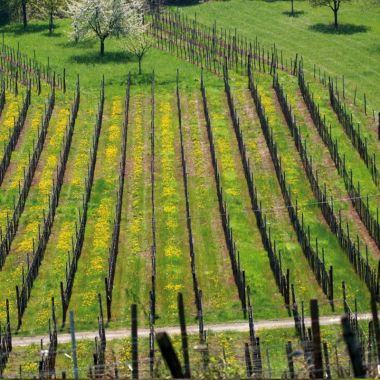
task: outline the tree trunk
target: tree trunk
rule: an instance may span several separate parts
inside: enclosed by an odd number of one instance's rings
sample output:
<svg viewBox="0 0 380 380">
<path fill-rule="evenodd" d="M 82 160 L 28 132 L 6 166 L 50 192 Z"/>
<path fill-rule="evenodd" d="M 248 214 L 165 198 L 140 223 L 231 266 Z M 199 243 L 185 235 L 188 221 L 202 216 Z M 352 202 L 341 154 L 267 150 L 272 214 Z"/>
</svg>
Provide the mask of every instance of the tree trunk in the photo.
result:
<svg viewBox="0 0 380 380">
<path fill-rule="evenodd" d="M 294 16 L 294 0 L 291 0 L 291 15 Z"/>
<path fill-rule="evenodd" d="M 334 8 L 334 25 L 337 30 L 338 27 L 338 10 L 335 6 Z"/>
<path fill-rule="evenodd" d="M 49 34 L 52 34 L 53 32 L 54 27 L 53 20 L 53 12 L 51 9 L 50 13 L 49 24 Z"/>
<path fill-rule="evenodd" d="M 139 75 L 143 74 L 142 73 L 142 57 L 140 57 L 138 58 L 139 70 Z"/>
<path fill-rule="evenodd" d="M 103 58 L 105 51 L 104 38 L 101 38 L 100 41 L 100 54 Z"/>
<path fill-rule="evenodd" d="M 22 4 L 21 2 L 22 8 L 23 22 L 23 26 L 25 30 L 27 26 L 27 13 L 26 0 L 22 0 Z"/>
</svg>

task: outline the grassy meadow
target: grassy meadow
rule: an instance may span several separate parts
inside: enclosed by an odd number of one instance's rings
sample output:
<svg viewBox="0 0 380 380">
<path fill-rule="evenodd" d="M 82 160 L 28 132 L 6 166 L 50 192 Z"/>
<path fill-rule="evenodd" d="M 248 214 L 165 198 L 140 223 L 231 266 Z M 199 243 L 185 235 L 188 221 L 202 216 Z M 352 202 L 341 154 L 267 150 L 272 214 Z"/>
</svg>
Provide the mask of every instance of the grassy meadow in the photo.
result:
<svg viewBox="0 0 380 380">
<path fill-rule="evenodd" d="M 179 68 L 185 151 L 189 182 L 189 198 L 196 255 L 196 271 L 203 294 L 205 321 L 209 323 L 234 321 L 243 319 L 221 223 L 200 91 L 200 69 L 163 51 L 152 48 L 143 61 L 143 75 L 138 75 L 138 61 L 124 49 L 122 39 L 106 39 L 106 55 L 100 58 L 98 40 L 87 39 L 77 43 L 69 41 L 70 20 L 57 20 L 53 35 L 48 35 L 46 22 L 33 20 L 25 31 L 18 23 L 0 27 L 5 43 L 19 49 L 62 74 L 66 68 L 68 85 L 66 96 L 59 92 L 47 140 L 11 252 L 0 275 L 1 303 L 10 298 L 12 319 L 17 315 L 13 289 L 21 280 L 22 269 L 37 233 L 42 211 L 48 204 L 47 197 L 78 74 L 81 88 L 81 103 L 58 209 L 45 257 L 34 285 L 22 328 L 24 334 L 46 331 L 51 297 L 55 296 L 58 319 L 60 319 L 60 283 L 65 277 L 67 255 L 81 203 L 99 97 L 101 77 L 105 77 L 105 106 L 84 244 L 76 276 L 70 307 L 76 312 L 79 330 L 95 328 L 98 312 L 97 293 L 104 294 L 104 279 L 108 270 L 108 253 L 113 227 L 127 77 L 131 74 L 131 97 L 127 144 L 127 156 L 119 251 L 114 290 L 114 317 L 109 327 L 120 327 L 130 322 L 129 304 L 138 303 L 142 326 L 147 324 L 151 276 L 150 247 L 152 243 L 150 162 L 151 82 L 155 78 L 155 176 L 157 243 L 157 293 L 158 325 L 177 324 L 176 293 L 181 290 L 185 295 L 188 317 L 191 323 L 197 322 L 191 273 L 187 231 L 176 99 L 176 72 Z M 379 109 L 380 98 L 374 84 L 379 82 L 378 9 L 364 13 L 365 3 L 343 4 L 340 16 L 341 28 L 337 34 L 330 28 L 331 12 L 324 8 L 311 8 L 307 1 L 295 1 L 296 17 L 289 17 L 290 2 L 280 1 L 232 0 L 227 2 L 209 2 L 181 7 L 180 11 L 210 26 L 216 20 L 219 27 L 236 28 L 237 32 L 253 41 L 256 36 L 268 47 L 274 42 L 288 60 L 297 53 L 302 55 L 312 83 L 312 90 L 329 122 L 356 180 L 360 180 L 365 193 L 371 196 L 371 212 L 376 213 L 378 190 L 365 166 L 356 153 L 329 105 L 327 88 L 313 80 L 313 65 L 332 76 L 345 77 L 349 105 L 356 85 L 358 95 L 366 92 L 371 107 Z M 287 313 L 275 282 L 251 206 L 246 182 L 221 78 L 205 71 L 204 76 L 224 195 L 242 267 L 252 291 L 255 318 L 272 319 L 285 317 Z M 290 278 L 299 301 L 316 297 L 321 301 L 323 313 L 330 315 L 332 311 L 305 258 L 289 218 L 270 156 L 244 76 L 231 73 L 231 84 L 259 196 L 266 211 L 273 238 L 283 255 L 284 268 L 290 270 Z M 334 265 L 336 298 L 341 299 L 341 281 L 347 282 L 348 298 L 352 304 L 357 297 L 359 311 L 369 310 L 369 294 L 365 285 L 355 273 L 336 237 L 330 230 L 316 202 L 291 135 L 286 125 L 267 74 L 256 73 L 256 79 L 291 189 L 292 197 L 297 198 L 312 237 L 326 253 L 326 265 Z M 368 245 L 369 261 L 375 266 L 380 254 L 349 202 L 344 185 L 309 117 L 294 77 L 283 72 L 281 78 L 307 141 L 315 163 L 326 180 L 328 194 L 338 198 L 338 207 L 362 247 Z M 25 137 L 20 141 L 12 158 L 11 180 L 6 180 L 0 190 L 8 211 L 29 152 L 48 92 L 46 88 L 39 98 L 33 90 L 31 110 L 25 127 Z M 359 106 L 352 106 L 355 118 L 363 124 L 363 133 L 372 137 L 374 124 L 371 116 L 365 116 Z M 10 95 L 0 123 L 8 126 L 21 100 Z M 372 153 L 378 152 L 379 145 L 372 141 L 369 146 Z M 2 221 L 5 226 L 6 215 L 4 211 Z M 337 312 L 343 311 L 338 303 Z"/>
</svg>

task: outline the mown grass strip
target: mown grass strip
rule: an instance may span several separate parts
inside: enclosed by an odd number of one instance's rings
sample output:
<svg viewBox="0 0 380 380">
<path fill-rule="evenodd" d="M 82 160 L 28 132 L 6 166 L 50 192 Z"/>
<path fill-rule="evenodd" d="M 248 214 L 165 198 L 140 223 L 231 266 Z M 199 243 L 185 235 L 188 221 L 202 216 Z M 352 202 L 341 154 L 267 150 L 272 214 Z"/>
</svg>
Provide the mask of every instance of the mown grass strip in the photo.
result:
<svg viewBox="0 0 380 380">
<path fill-rule="evenodd" d="M 256 73 L 256 80 L 263 104 L 276 142 L 278 151 L 281 156 L 282 163 L 293 198 L 298 200 L 298 209 L 303 215 L 305 225 L 310 227 L 310 235 L 312 241 L 318 240 L 319 249 L 323 248 L 325 251 L 324 259 L 327 266 L 333 265 L 334 271 L 334 296 L 338 298 L 341 293 L 341 282 L 344 280 L 351 285 L 348 294 L 350 301 L 357 295 L 360 308 L 367 309 L 369 304 L 369 294 L 365 286 L 354 273 L 350 263 L 341 249 L 335 236 L 332 235 L 320 211 L 307 180 L 291 136 L 289 131 L 281 117 L 281 110 L 275 99 L 275 95 L 272 89 L 272 79 Z"/>
<path fill-rule="evenodd" d="M 241 318 L 240 305 L 235 287 L 226 246 L 221 222 L 218 216 L 219 212 L 217 196 L 215 190 L 216 183 L 213 179 L 213 171 L 210 161 L 207 146 L 207 138 L 203 118 L 202 103 L 198 92 L 184 90 L 182 95 L 183 113 L 184 142 L 188 172 L 189 199 L 192 218 L 195 250 L 197 254 L 196 264 L 200 287 L 203 293 L 203 305 L 206 322 L 215 321 L 222 317 L 227 320 Z"/>
<path fill-rule="evenodd" d="M 10 306 L 12 316 L 15 311 L 14 299 L 13 295 L 16 282 L 21 280 L 23 269 L 26 265 L 27 259 L 27 253 L 31 252 L 35 243 L 37 242 L 43 211 L 48 208 L 49 201 L 48 196 L 51 190 L 61 147 L 61 142 L 66 129 L 68 115 L 69 111 L 63 107 L 55 112 L 52 117 L 43 151 L 39 160 L 27 201 L 26 200 L 25 208 L 20 220 L 17 234 L 13 242 L 11 252 L 0 275 L 7 277 L 1 282 L 5 289 L 1 292 L 1 296 L 5 303 L 6 298 L 10 299 Z"/>
<path fill-rule="evenodd" d="M 104 280 L 107 275 L 108 265 L 108 250 L 112 235 L 112 226 L 116 201 L 116 192 L 118 177 L 119 160 L 121 153 L 121 146 L 123 119 L 123 99 L 115 96 L 105 107 L 102 130 L 99 141 L 97 161 L 91 198 L 89 205 L 84 242 L 72 292 L 71 304 L 76 313 L 77 324 L 90 324 L 96 322 L 98 313 L 98 292 L 104 297 Z"/>
<path fill-rule="evenodd" d="M 151 234 L 150 228 L 151 218 L 150 156 L 149 122 L 148 118 L 149 98 L 145 93 L 132 87 L 131 92 L 131 104 L 130 121 L 128 130 L 127 155 L 125 178 L 125 186 L 121 224 L 118 264 L 116 268 L 113 307 L 113 318 L 112 325 L 124 325 L 130 317 L 130 311 L 126 305 L 137 304 L 139 313 L 139 322 L 142 326 L 147 324 L 149 311 L 149 293 L 151 282 L 150 276 L 151 272 L 150 248 Z"/>
<path fill-rule="evenodd" d="M 285 310 L 280 294 L 271 292 L 270 297 L 267 291 L 268 287 L 275 290 L 276 286 L 271 272 L 267 255 L 262 245 L 261 238 L 253 215 L 250 209 L 250 203 L 248 191 L 244 181 L 244 175 L 240 160 L 237 144 L 230 123 L 228 109 L 222 88 L 209 88 L 207 93 L 212 127 L 225 199 L 230 216 L 230 223 L 233 230 L 238 250 L 240 254 L 240 267 L 246 271 L 246 284 L 250 286 L 254 307 L 257 311 L 256 318 L 269 318 L 275 315 L 285 315 Z M 262 278 L 266 278 L 266 286 L 262 283 Z"/>
<path fill-rule="evenodd" d="M 334 209 L 341 215 L 343 224 L 348 224 L 352 237 L 359 236 L 361 247 L 367 246 L 371 254 L 370 257 L 372 264 L 376 264 L 373 258 L 379 255 L 379 250 L 360 219 L 350 200 L 343 180 L 337 171 L 329 152 L 320 137 L 307 110 L 295 79 L 287 77 L 280 77 L 280 83 L 286 91 L 288 101 L 291 106 L 299 128 L 306 145 L 309 153 L 313 158 L 313 163 L 314 169 L 318 171 L 318 176 L 324 182 L 321 182 L 325 188 L 329 198 L 333 197 Z"/>
<path fill-rule="evenodd" d="M 155 97 L 156 101 L 155 124 L 155 153 L 156 169 L 155 177 L 157 248 L 156 255 L 157 275 L 156 285 L 157 314 L 163 323 L 170 324 L 177 320 L 177 293 L 180 291 L 184 293 L 185 302 L 192 314 L 195 315 L 194 304 L 194 295 L 192 287 L 189 252 L 189 248 L 186 233 L 186 224 L 181 222 L 186 214 L 183 194 L 184 194 L 182 175 L 179 158 L 179 142 L 178 119 L 174 116 L 176 112 L 176 102 L 174 88 L 172 93 L 160 91 L 162 89 L 156 91 Z"/>
<path fill-rule="evenodd" d="M 2 207 L 0 213 L 0 225 L 4 232 L 7 224 L 7 213 L 10 219 L 15 201 L 19 194 L 19 190 L 23 181 L 24 171 L 28 167 L 29 159 L 32 153 L 33 145 L 37 137 L 37 133 L 40 126 L 46 99 L 42 96 L 40 97 L 33 97 L 30 111 L 25 122 L 25 126 L 20 136 L 14 152 L 12 153 L 12 157 L 9 168 L 6 172 L 3 182 L 0 188 L 0 196 Z"/>
<path fill-rule="evenodd" d="M 297 237 L 290 223 L 289 217 L 276 176 L 275 170 L 261 130 L 257 114 L 251 107 L 249 99 L 250 95 L 248 91 L 241 87 L 243 84 L 236 81 L 231 82 L 234 87 L 233 92 L 244 140 L 246 145 L 258 195 L 261 202 L 262 211 L 266 217 L 267 224 L 270 228 L 270 233 L 272 238 L 275 242 L 276 249 L 281 253 L 282 267 L 290 269 L 290 281 L 295 287 L 296 296 L 298 300 L 307 300 L 316 297 L 325 301 L 327 300 L 314 277 L 311 277 L 310 269 L 297 240 Z M 330 307 L 323 307 L 324 312 L 330 312 Z"/>
<path fill-rule="evenodd" d="M 71 249 L 72 237 L 75 232 L 75 225 L 78 214 L 78 209 L 82 204 L 82 199 L 84 180 L 87 174 L 88 159 L 92 136 L 88 131 L 93 129 L 93 103 L 82 97 L 71 148 L 60 199 L 60 207 L 58 207 L 54 225 L 46 250 L 44 262 L 40 269 L 38 278 L 34 285 L 34 289 L 24 316 L 23 332 L 27 333 L 40 332 L 46 330 L 46 322 L 50 316 L 51 310 L 51 297 L 55 298 L 57 318 L 61 319 L 60 279 L 64 278 L 66 268 L 67 252 Z"/>
</svg>

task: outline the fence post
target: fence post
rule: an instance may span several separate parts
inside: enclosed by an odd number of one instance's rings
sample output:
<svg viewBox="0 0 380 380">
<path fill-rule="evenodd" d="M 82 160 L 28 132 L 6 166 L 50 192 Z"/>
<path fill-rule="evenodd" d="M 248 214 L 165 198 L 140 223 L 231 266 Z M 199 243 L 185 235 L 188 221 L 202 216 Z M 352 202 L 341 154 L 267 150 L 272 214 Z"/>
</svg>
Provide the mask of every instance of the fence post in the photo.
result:
<svg viewBox="0 0 380 380">
<path fill-rule="evenodd" d="M 374 295 L 371 298 L 371 307 L 373 319 L 373 326 L 375 334 L 376 342 L 377 360 L 377 364 L 379 364 L 380 362 L 380 328 L 378 314 L 376 299 Z"/>
<path fill-rule="evenodd" d="M 287 355 L 288 367 L 291 380 L 295 378 L 294 366 L 292 354 L 292 345 L 291 341 L 287 341 L 289 342 L 286 345 L 286 353 Z"/>
<path fill-rule="evenodd" d="M 331 379 L 331 373 L 329 359 L 328 347 L 326 342 L 323 342 L 323 349 L 326 371 L 326 379 Z"/>
<path fill-rule="evenodd" d="M 78 380 L 78 369 L 77 356 L 76 345 L 75 330 L 74 315 L 73 311 L 70 311 L 70 324 L 71 342 L 72 346 L 73 364 L 73 368 L 74 380 Z"/>
<path fill-rule="evenodd" d="M 245 343 L 244 346 L 245 355 L 246 371 L 247 378 L 249 378 L 251 377 L 253 373 L 252 366 L 251 358 L 249 348 L 249 344 L 247 343 Z"/>
<path fill-rule="evenodd" d="M 345 316 L 342 319 L 343 336 L 346 343 L 354 373 L 354 378 L 364 378 L 366 374 L 366 371 L 363 365 L 361 358 L 362 358 L 360 346 L 350 325 L 349 317 Z"/>
<path fill-rule="evenodd" d="M 166 332 L 160 332 L 156 334 L 156 338 L 161 352 L 164 359 L 170 371 L 173 378 L 176 379 L 180 379 L 185 378 L 177 355 L 172 344 L 168 335 Z"/>
<path fill-rule="evenodd" d="M 319 317 L 319 313 L 318 302 L 315 298 L 310 301 L 311 319 L 311 328 L 313 340 L 313 350 L 314 368 L 313 372 L 314 378 L 323 378 L 323 365 L 322 360 L 321 339 L 320 332 Z"/>
<path fill-rule="evenodd" d="M 181 332 L 182 346 L 183 357 L 185 369 L 185 373 L 184 374 L 186 378 L 190 378 L 191 376 L 188 345 L 188 340 L 186 328 L 185 312 L 184 307 L 183 295 L 182 293 L 178 293 L 178 298 L 177 298 L 180 323 Z"/>
<path fill-rule="evenodd" d="M 132 327 L 131 331 L 132 345 L 132 378 L 134 379 L 138 379 L 138 372 L 139 374 L 138 365 L 138 333 L 137 312 L 137 306 L 136 304 L 132 304 L 131 309 L 131 315 Z"/>
</svg>

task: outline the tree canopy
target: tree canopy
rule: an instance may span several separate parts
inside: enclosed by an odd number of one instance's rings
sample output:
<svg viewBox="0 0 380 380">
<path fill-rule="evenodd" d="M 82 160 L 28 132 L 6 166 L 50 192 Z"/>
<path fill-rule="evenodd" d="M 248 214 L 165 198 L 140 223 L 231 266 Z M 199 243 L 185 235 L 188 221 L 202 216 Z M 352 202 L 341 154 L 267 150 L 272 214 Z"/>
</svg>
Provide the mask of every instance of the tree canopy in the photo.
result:
<svg viewBox="0 0 380 380">
<path fill-rule="evenodd" d="M 115 37 L 126 36 L 130 34 L 135 34 L 144 29 L 143 21 L 144 13 L 144 5 L 143 0 L 83 0 L 75 1 L 69 2 L 68 12 L 72 19 L 72 38 L 77 41 L 88 36 L 96 36 L 100 41 L 100 53 L 103 57 L 105 50 L 104 42 L 108 37 Z"/>
</svg>

